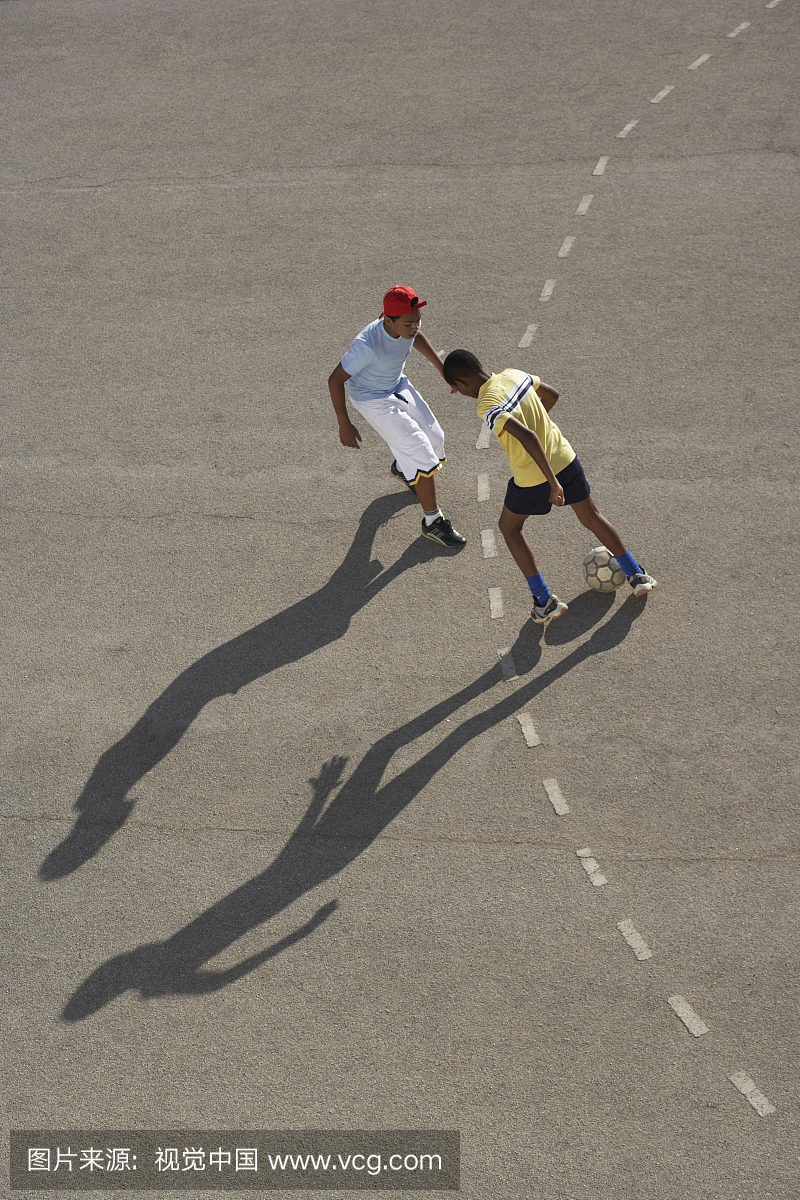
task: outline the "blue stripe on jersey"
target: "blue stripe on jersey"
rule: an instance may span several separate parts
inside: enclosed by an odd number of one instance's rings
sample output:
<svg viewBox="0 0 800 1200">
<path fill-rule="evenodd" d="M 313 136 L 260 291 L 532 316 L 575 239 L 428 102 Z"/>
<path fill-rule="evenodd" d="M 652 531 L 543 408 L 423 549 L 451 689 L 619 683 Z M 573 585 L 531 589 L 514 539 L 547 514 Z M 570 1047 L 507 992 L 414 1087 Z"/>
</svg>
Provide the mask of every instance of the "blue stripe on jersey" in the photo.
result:
<svg viewBox="0 0 800 1200">
<path fill-rule="evenodd" d="M 533 387 L 533 378 L 527 374 L 515 387 L 506 399 L 500 405 L 496 405 L 488 409 L 484 414 L 484 420 L 490 430 L 494 431 L 494 427 L 498 417 L 504 413 L 510 413 L 517 407 Z"/>
</svg>

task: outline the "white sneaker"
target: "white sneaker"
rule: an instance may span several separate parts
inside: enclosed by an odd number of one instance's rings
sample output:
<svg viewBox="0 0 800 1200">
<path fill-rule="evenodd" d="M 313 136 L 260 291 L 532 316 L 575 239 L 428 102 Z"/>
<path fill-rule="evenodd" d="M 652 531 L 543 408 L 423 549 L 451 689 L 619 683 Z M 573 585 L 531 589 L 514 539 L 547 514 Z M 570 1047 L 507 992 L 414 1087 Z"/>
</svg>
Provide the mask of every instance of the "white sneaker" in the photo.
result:
<svg viewBox="0 0 800 1200">
<path fill-rule="evenodd" d="M 634 595 L 638 597 L 647 593 L 654 589 L 657 585 L 657 580 L 643 570 L 641 573 L 635 574 L 628 579 L 628 581 L 633 590 Z"/>
<path fill-rule="evenodd" d="M 549 624 L 550 621 L 557 618 L 568 609 L 568 605 L 552 593 L 544 607 L 535 602 L 531 615 L 531 619 L 538 624 Z"/>
</svg>

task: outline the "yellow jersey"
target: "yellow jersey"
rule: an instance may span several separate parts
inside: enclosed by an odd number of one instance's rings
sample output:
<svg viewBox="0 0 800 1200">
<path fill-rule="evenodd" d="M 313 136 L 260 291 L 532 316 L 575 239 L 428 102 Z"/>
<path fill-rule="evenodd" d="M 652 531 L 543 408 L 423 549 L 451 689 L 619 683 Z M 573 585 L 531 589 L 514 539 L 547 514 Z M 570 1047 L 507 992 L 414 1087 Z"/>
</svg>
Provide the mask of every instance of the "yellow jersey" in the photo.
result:
<svg viewBox="0 0 800 1200">
<path fill-rule="evenodd" d="M 575 460 L 576 452 L 550 417 L 534 390 L 540 385 L 540 378 L 515 369 L 507 369 L 499 373 L 492 374 L 489 379 L 479 390 L 477 414 L 497 436 L 508 456 L 515 483 L 520 487 L 532 487 L 546 482 L 545 477 L 534 460 L 515 437 L 503 431 L 507 418 L 512 416 L 538 436 L 555 475 Z"/>
</svg>

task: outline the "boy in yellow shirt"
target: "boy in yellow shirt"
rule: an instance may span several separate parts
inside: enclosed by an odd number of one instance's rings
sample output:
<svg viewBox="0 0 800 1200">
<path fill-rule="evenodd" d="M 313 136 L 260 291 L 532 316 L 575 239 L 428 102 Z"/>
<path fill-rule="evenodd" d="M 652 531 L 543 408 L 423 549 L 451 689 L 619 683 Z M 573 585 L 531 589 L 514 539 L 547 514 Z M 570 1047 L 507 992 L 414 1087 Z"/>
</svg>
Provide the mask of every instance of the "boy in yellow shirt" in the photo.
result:
<svg viewBox="0 0 800 1200">
<path fill-rule="evenodd" d="M 636 597 L 651 591 L 658 584 L 626 549 L 614 527 L 602 516 L 590 494 L 590 487 L 573 448 L 549 415 L 559 393 L 536 377 L 511 368 L 494 375 L 487 372 L 474 354 L 465 350 L 453 350 L 443 362 L 443 375 L 453 391 L 478 400 L 477 413 L 495 434 L 508 455 L 513 475 L 509 482 L 499 528 L 512 555 L 526 579 L 534 599 L 532 621 L 542 625 L 560 616 L 568 606 L 549 590 L 540 572 L 522 527 L 529 515 L 549 513 L 551 506 L 571 505 L 579 519 L 618 560 Z"/>
</svg>

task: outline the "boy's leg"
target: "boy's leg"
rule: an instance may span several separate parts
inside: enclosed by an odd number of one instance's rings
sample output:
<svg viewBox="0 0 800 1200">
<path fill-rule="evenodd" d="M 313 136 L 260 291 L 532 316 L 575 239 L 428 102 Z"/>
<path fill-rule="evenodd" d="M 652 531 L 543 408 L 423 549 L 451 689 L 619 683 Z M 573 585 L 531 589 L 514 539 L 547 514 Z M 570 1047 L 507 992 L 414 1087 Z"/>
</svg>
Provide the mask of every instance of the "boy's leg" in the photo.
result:
<svg viewBox="0 0 800 1200">
<path fill-rule="evenodd" d="M 538 569 L 532 549 L 525 535 L 523 527 L 528 516 L 515 513 L 504 506 L 499 522 L 499 527 L 508 548 L 525 578 L 535 602 L 531 616 L 535 623 L 545 624 L 565 612 L 568 606 L 553 595 Z"/>
<path fill-rule="evenodd" d="M 432 475 L 427 477 L 421 475 L 414 486 L 418 498 L 422 506 L 424 512 L 432 512 L 438 509 L 438 504 L 436 490 L 435 477 Z"/>
<path fill-rule="evenodd" d="M 426 444 L 426 449 L 439 459 L 440 463 L 444 461 L 444 434 L 433 412 L 421 396 L 404 376 L 398 397 L 403 399 L 407 416 L 418 426 L 419 433 Z M 443 515 L 439 506 L 434 472 L 426 475 L 421 474 L 408 486 L 413 486 L 425 515 L 424 527 L 429 527 Z"/>
<path fill-rule="evenodd" d="M 524 533 L 523 528 L 527 516 L 514 513 L 504 506 L 498 525 L 501 533 L 514 560 L 526 578 L 534 576 L 539 572 L 532 549 Z"/>
<path fill-rule="evenodd" d="M 420 475 L 414 484 L 406 482 L 408 487 L 415 493 L 422 507 L 424 521 L 423 528 L 431 526 L 439 519 L 443 519 L 443 514 L 438 504 L 435 480 L 435 476 L 432 474 L 428 476 Z"/>
<path fill-rule="evenodd" d="M 626 549 L 616 530 L 598 510 L 593 498 L 589 497 L 571 505 L 581 523 L 599 538 L 601 543 L 618 559 L 637 597 L 657 587 L 657 581 L 645 571 L 634 557 Z"/>
<path fill-rule="evenodd" d="M 404 375 L 396 396 L 403 402 L 405 414 L 416 427 L 415 437 L 419 446 L 424 445 L 427 454 L 438 460 L 439 466 L 444 460 L 444 433 L 434 414 L 422 397 Z M 439 506 L 434 471 L 424 474 L 420 473 L 409 484 L 416 493 L 423 511 L 422 532 L 424 536 L 450 548 L 455 548 L 465 544 L 466 539 L 452 527 Z M 408 450 L 412 465 L 419 452 Z M 407 461 L 403 461 L 403 472 L 409 469 Z M 402 465 L 398 454 L 398 466 Z"/>
<path fill-rule="evenodd" d="M 404 377 L 394 397 L 352 403 L 388 445 L 395 457 L 392 474 L 400 473 L 405 482 L 416 494 L 423 508 L 422 531 L 424 536 L 449 548 L 461 548 L 467 540 L 454 529 L 439 508 L 433 476 L 444 460 L 444 435 L 434 415 L 410 383 Z"/>
<path fill-rule="evenodd" d="M 427 476 L 419 475 L 415 485 L 415 490 L 423 510 L 421 531 L 423 536 L 449 548 L 459 548 L 466 543 L 466 538 L 453 528 L 452 524 L 444 515 L 438 505 L 434 475 Z"/>
<path fill-rule="evenodd" d="M 572 508 L 582 525 L 595 534 L 602 544 L 616 557 L 625 554 L 625 547 L 621 540 L 617 531 L 598 510 L 593 498 L 589 496 L 585 500 L 572 504 Z"/>
</svg>

